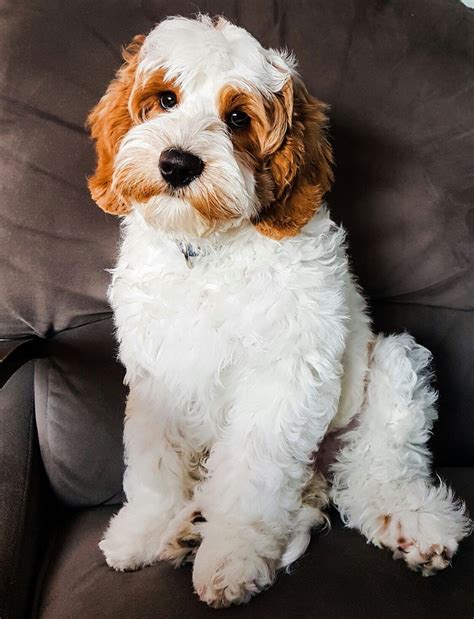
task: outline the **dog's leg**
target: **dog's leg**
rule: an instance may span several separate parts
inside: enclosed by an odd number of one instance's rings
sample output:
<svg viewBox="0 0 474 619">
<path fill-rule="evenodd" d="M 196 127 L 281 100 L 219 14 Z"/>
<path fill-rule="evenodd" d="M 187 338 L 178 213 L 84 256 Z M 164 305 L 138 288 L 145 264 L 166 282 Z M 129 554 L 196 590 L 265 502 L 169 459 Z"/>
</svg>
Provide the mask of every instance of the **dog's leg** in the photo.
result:
<svg viewBox="0 0 474 619">
<path fill-rule="evenodd" d="M 441 481 L 436 485 L 431 480 L 431 459 L 427 443 L 436 413 L 435 409 L 436 395 L 430 385 L 429 365 L 430 353 L 406 334 L 401 336 L 379 337 L 374 348 L 365 403 L 360 415 L 360 422 L 357 428 L 348 432 L 337 463 L 333 468 L 334 478 L 332 497 L 347 525 L 359 529 L 375 546 L 391 548 L 395 558 L 403 558 L 409 567 L 427 576 L 448 566 L 460 540 L 467 535 L 470 527 L 463 502 L 454 500 L 452 491 Z"/>
<path fill-rule="evenodd" d="M 189 479 L 181 456 L 177 452 L 170 438 L 172 431 L 166 415 L 167 400 L 164 396 L 159 403 L 149 397 L 146 389 L 141 384 L 140 388 L 131 389 L 127 403 L 124 436 L 126 469 L 124 477 L 124 485 L 127 501 L 119 512 L 111 519 L 108 529 L 99 545 L 106 558 L 107 564 L 117 570 L 133 570 L 156 562 L 162 536 L 171 519 L 181 509 L 189 495 Z"/>
<path fill-rule="evenodd" d="M 285 556 L 287 560 L 294 560 L 306 549 L 310 527 L 326 521 L 312 496 L 306 503 L 302 490 L 311 486 L 311 454 L 319 443 L 336 411 L 340 387 L 340 371 L 335 367 L 333 372 L 325 368 L 325 380 L 319 380 L 316 369 L 296 358 L 293 363 L 286 359 L 280 362 L 270 363 L 245 381 L 239 381 L 229 421 L 221 440 L 214 445 L 207 463 L 208 479 L 195 491 L 195 504 L 205 520 L 195 525 L 202 538 L 194 563 L 193 581 L 196 592 L 202 600 L 215 607 L 246 602 L 254 594 L 270 585 Z"/>
</svg>

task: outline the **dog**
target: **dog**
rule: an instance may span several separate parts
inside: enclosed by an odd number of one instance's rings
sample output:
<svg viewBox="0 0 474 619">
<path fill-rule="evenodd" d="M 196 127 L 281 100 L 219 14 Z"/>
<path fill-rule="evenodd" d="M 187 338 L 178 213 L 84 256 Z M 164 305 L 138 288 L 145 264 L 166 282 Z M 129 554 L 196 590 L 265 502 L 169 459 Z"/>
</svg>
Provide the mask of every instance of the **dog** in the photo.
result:
<svg viewBox="0 0 474 619">
<path fill-rule="evenodd" d="M 309 94 L 297 71 L 295 57 L 286 52 L 263 48 L 248 32 L 224 19 L 199 15 L 196 19 L 166 18 L 146 36 L 137 36 L 123 53 L 125 62 L 88 118 L 98 164 L 88 183 L 92 198 L 102 210 L 122 217 L 120 253 L 109 290 L 119 347 L 129 389 L 124 426 L 126 503 L 111 521 L 100 545 L 108 565 L 117 570 L 134 570 L 165 559 L 176 565 L 193 561 L 193 586 L 200 599 L 215 608 L 243 603 L 273 583 L 277 571 L 290 565 L 306 550 L 312 529 L 328 523 L 324 510 L 331 499 L 347 526 L 359 529 L 374 546 L 387 548 L 426 577 L 448 566 L 460 542 L 472 529 L 464 505 L 443 482 L 433 483 L 427 443 L 436 414 L 436 394 L 430 384 L 430 353 L 407 334 L 386 336 L 373 334 L 365 300 L 349 269 L 344 230 L 333 222 L 322 199 L 333 181 L 332 152 L 327 136 L 327 106 Z M 321 456 L 331 441 L 337 453 L 328 466 Z"/>
</svg>

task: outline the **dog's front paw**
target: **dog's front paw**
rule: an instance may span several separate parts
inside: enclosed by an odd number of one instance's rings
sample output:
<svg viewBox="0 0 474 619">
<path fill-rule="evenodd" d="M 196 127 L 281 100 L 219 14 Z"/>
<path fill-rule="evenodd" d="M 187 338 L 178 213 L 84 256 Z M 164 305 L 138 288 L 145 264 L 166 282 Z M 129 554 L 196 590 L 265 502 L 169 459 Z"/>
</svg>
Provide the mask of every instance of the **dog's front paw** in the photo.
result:
<svg viewBox="0 0 474 619">
<path fill-rule="evenodd" d="M 195 590 L 201 600 L 213 608 L 227 607 L 233 604 L 240 604 L 247 603 L 251 597 L 271 585 L 275 577 L 275 559 L 264 558 L 257 553 L 253 545 L 242 536 L 224 529 L 221 533 L 205 531 L 203 539 L 195 557 L 193 573 L 193 582 Z"/>
<path fill-rule="evenodd" d="M 166 522 L 165 517 L 136 509 L 128 503 L 111 520 L 108 528 L 103 538 L 99 543 L 99 547 L 103 553 L 107 564 L 112 568 L 118 571 L 133 571 L 152 564 L 158 560 L 158 551 L 162 534 L 165 528 Z"/>
</svg>

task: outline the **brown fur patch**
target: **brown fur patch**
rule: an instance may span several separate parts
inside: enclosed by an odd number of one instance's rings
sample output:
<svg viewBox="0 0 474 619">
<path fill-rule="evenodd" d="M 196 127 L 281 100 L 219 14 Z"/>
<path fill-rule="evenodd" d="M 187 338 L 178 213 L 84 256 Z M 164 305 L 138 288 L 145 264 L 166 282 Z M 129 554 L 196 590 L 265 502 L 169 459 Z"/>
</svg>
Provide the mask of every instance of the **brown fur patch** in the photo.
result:
<svg viewBox="0 0 474 619">
<path fill-rule="evenodd" d="M 202 194 L 195 193 L 186 197 L 194 209 L 200 213 L 204 219 L 210 222 L 217 221 L 228 220 L 236 217 L 236 213 L 226 207 L 226 200 L 224 196 L 220 196 L 216 193 L 211 193 L 206 191 Z"/>
<path fill-rule="evenodd" d="M 165 111 L 161 106 L 158 94 L 164 92 L 170 92 L 175 93 L 178 105 L 181 97 L 181 91 L 174 81 L 165 79 L 165 69 L 160 69 L 145 78 L 140 79 L 136 82 L 130 97 L 129 108 L 133 121 L 137 123 L 142 122 Z"/>
<path fill-rule="evenodd" d="M 297 234 L 319 208 L 324 194 L 329 188 L 332 180 L 332 153 L 325 136 L 326 117 L 324 104 L 309 96 L 302 83 L 289 80 L 280 93 L 268 99 L 256 92 L 239 90 L 231 85 L 224 87 L 219 95 L 219 114 L 224 121 L 230 112 L 237 109 L 247 113 L 251 120 L 249 126 L 232 131 L 232 140 L 236 154 L 255 174 L 257 192 L 261 207 L 261 212 L 254 223 L 262 234 L 279 240 Z"/>
<path fill-rule="evenodd" d="M 260 183 L 265 179 L 266 190 L 261 212 L 255 223 L 257 228 L 262 234 L 279 240 L 288 237 L 297 235 L 320 207 L 324 195 L 329 189 L 333 180 L 332 165 L 332 151 L 325 135 L 327 121 L 325 105 L 309 95 L 301 81 L 293 79 L 287 85 L 274 106 L 274 114 L 275 124 L 272 129 L 272 155 L 265 163 L 260 174 Z M 269 176 L 273 182 L 273 196 L 269 200 L 268 189 L 271 185 Z M 280 112 L 283 103 L 285 113 Z"/>
<path fill-rule="evenodd" d="M 220 92 L 218 96 L 218 108 L 221 119 L 225 121 L 231 111 L 238 110 L 245 112 L 250 118 L 250 126 L 240 129 L 231 130 L 232 140 L 236 154 L 255 172 L 261 170 L 268 157 L 272 155 L 283 140 L 287 125 L 288 118 L 285 103 L 285 95 L 283 91 L 271 99 L 267 99 L 260 93 L 248 90 L 242 91 L 232 85 L 227 85 Z"/>
<path fill-rule="evenodd" d="M 235 152 L 243 159 L 252 170 L 254 168 L 260 155 L 259 138 L 259 128 L 264 120 L 263 115 L 263 107 L 258 96 L 254 93 L 249 91 L 242 92 L 232 85 L 227 85 L 222 89 L 218 95 L 218 108 L 221 119 L 225 122 L 229 114 L 233 111 L 238 109 L 246 113 L 250 117 L 251 121 L 248 127 L 232 130 L 231 133 Z"/>
<path fill-rule="evenodd" d="M 277 240 L 281 240 L 287 237 L 296 236 L 316 212 L 321 202 L 322 196 L 320 187 L 309 185 L 304 185 L 292 190 L 291 200 L 284 200 L 278 201 L 268 207 L 266 212 L 258 221 L 256 225 L 257 229 L 264 235 Z"/>
<path fill-rule="evenodd" d="M 160 560 L 165 560 L 170 561 L 176 567 L 188 562 L 193 562 L 198 548 L 202 540 L 200 533 L 195 530 L 191 522 L 183 523 L 181 529 L 177 531 L 175 537 L 168 541 L 160 556 Z"/>
<path fill-rule="evenodd" d="M 167 539 L 160 556 L 160 560 L 167 560 L 173 563 L 176 567 L 186 562 L 193 562 L 198 548 L 202 540 L 199 528 L 194 526 L 207 521 L 200 511 L 194 511 L 175 526 L 169 539 Z"/>
<path fill-rule="evenodd" d="M 388 528 L 391 522 L 392 517 L 390 514 L 386 514 L 379 517 L 378 520 L 379 520 L 382 531 L 386 531 Z"/>
<path fill-rule="evenodd" d="M 97 164 L 95 172 L 88 180 L 88 185 L 93 199 L 104 211 L 119 215 L 123 215 L 130 211 L 125 201 L 117 198 L 111 188 L 114 160 L 121 140 L 131 127 L 132 123 L 128 108 L 128 103 L 133 87 L 139 52 L 145 38 L 145 35 L 138 35 L 124 51 L 123 56 L 125 62 L 118 71 L 115 78 L 108 87 L 105 94 L 89 114 L 87 121 L 92 137 L 95 141 Z"/>
</svg>

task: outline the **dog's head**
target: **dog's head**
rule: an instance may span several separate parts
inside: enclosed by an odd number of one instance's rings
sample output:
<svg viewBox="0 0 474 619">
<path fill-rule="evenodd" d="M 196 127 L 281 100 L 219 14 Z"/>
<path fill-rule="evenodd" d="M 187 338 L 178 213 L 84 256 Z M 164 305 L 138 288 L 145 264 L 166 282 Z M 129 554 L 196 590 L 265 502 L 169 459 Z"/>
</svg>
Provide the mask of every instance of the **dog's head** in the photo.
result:
<svg viewBox="0 0 474 619">
<path fill-rule="evenodd" d="M 89 182 L 92 197 L 104 211 L 124 216 L 133 209 L 139 209 L 150 224 L 170 232 L 200 235 L 245 221 L 251 222 L 265 235 L 278 239 L 297 234 L 317 210 L 332 180 L 331 151 L 325 136 L 325 105 L 310 96 L 296 72 L 294 59 L 285 53 L 263 48 L 249 33 L 221 18 L 215 20 L 202 16 L 195 20 L 178 17 L 164 20 L 147 36 L 137 36 L 124 52 L 125 61 L 103 97 L 90 114 L 88 121 L 96 145 L 97 167 Z"/>
</svg>

